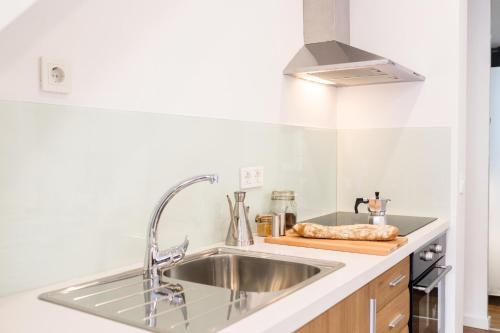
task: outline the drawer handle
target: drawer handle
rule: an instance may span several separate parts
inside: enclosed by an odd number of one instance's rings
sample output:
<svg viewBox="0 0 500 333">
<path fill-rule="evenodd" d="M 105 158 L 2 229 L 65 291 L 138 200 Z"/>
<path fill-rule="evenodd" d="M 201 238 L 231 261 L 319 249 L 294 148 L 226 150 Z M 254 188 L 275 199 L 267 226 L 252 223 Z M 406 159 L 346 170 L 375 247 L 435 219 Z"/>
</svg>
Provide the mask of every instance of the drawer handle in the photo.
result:
<svg viewBox="0 0 500 333">
<path fill-rule="evenodd" d="M 395 287 L 396 286 L 403 281 L 406 277 L 406 275 L 400 275 L 400 276 L 389 282 L 389 286 L 391 287 Z"/>
<path fill-rule="evenodd" d="M 369 309 L 370 307 L 369 316 L 369 333 L 376 333 L 376 318 L 377 310 L 376 299 L 370 299 L 369 302 Z"/>
<path fill-rule="evenodd" d="M 399 324 L 405 317 L 405 315 L 404 314 L 400 314 L 392 320 L 388 325 L 390 329 L 396 328 Z"/>
</svg>

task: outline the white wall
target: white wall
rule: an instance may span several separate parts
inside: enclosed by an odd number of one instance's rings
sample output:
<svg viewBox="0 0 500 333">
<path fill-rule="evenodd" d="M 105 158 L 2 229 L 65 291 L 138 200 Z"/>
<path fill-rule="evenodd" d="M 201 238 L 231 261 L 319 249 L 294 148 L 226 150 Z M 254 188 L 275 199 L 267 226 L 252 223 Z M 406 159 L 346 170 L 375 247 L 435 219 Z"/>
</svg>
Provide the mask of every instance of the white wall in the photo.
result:
<svg viewBox="0 0 500 333">
<path fill-rule="evenodd" d="M 338 128 L 432 127 L 442 127 L 456 125 L 457 95 L 456 83 L 459 75 L 457 70 L 458 62 L 458 2 L 453 0 L 437 1 L 411 1 L 383 0 L 375 1 L 351 0 L 351 44 L 389 58 L 426 76 L 426 81 L 421 83 L 407 83 L 338 89 Z"/>
<path fill-rule="evenodd" d="M 427 77 L 426 82 L 337 89 L 337 120 L 339 129 L 395 128 L 404 127 L 450 127 L 451 139 L 449 174 L 450 179 L 448 192 L 451 200 L 448 216 L 451 222 L 451 227 L 448 234 L 448 251 L 447 262 L 455 267 L 447 279 L 447 332 L 460 332 L 462 325 L 463 286 L 461 279 L 463 275 L 463 199 L 459 195 L 458 187 L 459 179 L 464 177 L 464 149 L 465 145 L 463 128 L 465 104 L 466 8 L 466 0 L 419 1 L 381 0 L 375 1 L 351 0 L 351 44 L 388 57 L 401 64 L 411 68 Z M 371 141 L 369 146 L 358 149 L 377 149 L 376 142 Z"/>
<path fill-rule="evenodd" d="M 303 43 L 302 30 L 302 0 L 296 0 L 214 0 L 210 1 L 188 0 L 152 0 L 147 2 L 132 0 L 40 0 L 0 34 L 0 100 L 28 101 L 127 110 L 146 111 L 199 116 L 327 127 L 335 127 L 335 88 L 282 76 L 282 70 Z M 38 81 L 38 59 L 41 55 L 66 60 L 73 68 L 73 92 L 69 95 L 57 95 L 40 92 Z"/>
<path fill-rule="evenodd" d="M 465 240 L 465 262 L 464 323 L 469 326 L 486 329 L 488 328 L 487 290 L 488 284 L 487 274 L 488 270 L 488 201 L 489 137 L 490 49 L 490 0 L 469 1 L 468 24 L 468 67 L 467 134 L 466 209 L 466 215 L 465 232 L 467 236 Z"/>
<path fill-rule="evenodd" d="M 490 144 L 490 185 L 489 192 L 490 196 L 489 201 L 489 244 L 488 277 L 488 294 L 493 295 L 500 296 L 500 242 L 497 241 L 500 234 L 500 212 L 498 208 L 498 203 L 500 200 L 500 67 L 491 68 L 491 121 Z"/>
</svg>

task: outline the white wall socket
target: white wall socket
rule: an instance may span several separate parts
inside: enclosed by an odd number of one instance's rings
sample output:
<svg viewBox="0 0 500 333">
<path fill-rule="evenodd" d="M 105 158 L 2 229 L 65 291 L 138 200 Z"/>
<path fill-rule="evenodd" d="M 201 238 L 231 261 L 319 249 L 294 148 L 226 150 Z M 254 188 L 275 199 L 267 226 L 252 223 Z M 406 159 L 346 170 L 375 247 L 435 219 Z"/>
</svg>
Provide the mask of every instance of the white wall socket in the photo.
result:
<svg viewBox="0 0 500 333">
<path fill-rule="evenodd" d="M 40 86 L 42 91 L 58 93 L 66 93 L 66 94 L 71 92 L 71 71 L 69 65 L 63 61 L 45 58 L 41 56 L 40 61 Z"/>
<path fill-rule="evenodd" d="M 258 167 L 244 167 L 240 169 L 240 189 L 246 189 L 260 187 L 264 186 L 264 167 L 256 166 Z"/>
</svg>

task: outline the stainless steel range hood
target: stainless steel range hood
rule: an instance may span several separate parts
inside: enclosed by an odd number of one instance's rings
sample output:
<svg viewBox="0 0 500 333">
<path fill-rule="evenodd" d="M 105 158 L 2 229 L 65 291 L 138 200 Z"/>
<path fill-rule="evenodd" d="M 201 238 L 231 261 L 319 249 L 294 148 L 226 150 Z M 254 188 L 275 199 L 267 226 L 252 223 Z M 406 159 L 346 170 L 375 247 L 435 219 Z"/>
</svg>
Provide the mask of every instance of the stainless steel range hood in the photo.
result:
<svg viewBox="0 0 500 333">
<path fill-rule="evenodd" d="M 366 51 L 350 46 L 349 15 L 350 17 L 349 0 L 303 0 L 304 39 L 305 44 L 294 57 L 284 70 L 285 74 L 308 80 L 341 87 L 349 86 L 416 81 L 424 81 L 425 77 L 388 59 Z"/>
</svg>

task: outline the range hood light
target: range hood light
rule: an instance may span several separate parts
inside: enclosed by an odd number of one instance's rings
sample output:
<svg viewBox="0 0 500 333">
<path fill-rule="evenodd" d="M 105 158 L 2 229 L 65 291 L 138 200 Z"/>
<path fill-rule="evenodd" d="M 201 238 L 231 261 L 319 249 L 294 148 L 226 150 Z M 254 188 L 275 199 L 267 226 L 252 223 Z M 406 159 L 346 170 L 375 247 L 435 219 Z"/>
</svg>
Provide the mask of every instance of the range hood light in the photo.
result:
<svg viewBox="0 0 500 333">
<path fill-rule="evenodd" d="M 318 83 L 330 85 L 335 85 L 335 82 L 323 79 L 312 75 L 308 73 L 303 73 L 298 76 L 299 77 L 302 79 L 313 82 Z"/>
</svg>

